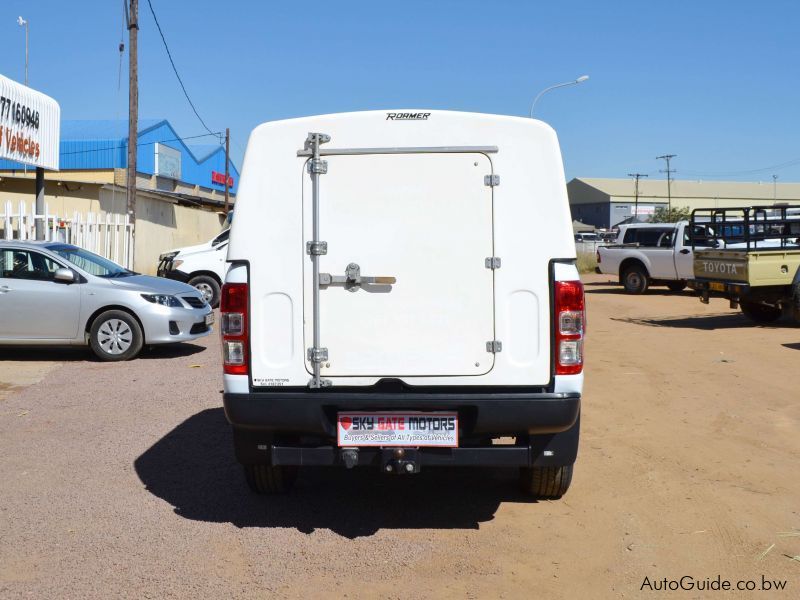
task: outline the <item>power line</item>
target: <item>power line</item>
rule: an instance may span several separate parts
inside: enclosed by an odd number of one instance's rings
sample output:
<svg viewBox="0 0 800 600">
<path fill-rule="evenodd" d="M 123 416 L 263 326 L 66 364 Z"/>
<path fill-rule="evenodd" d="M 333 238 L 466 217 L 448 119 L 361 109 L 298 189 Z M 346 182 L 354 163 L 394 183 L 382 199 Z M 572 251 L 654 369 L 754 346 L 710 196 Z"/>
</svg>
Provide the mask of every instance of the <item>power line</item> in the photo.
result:
<svg viewBox="0 0 800 600">
<path fill-rule="evenodd" d="M 200 116 L 185 87 L 176 67 L 166 40 L 150 0 L 147 0 L 148 5 L 162 40 L 171 65 L 176 77 L 187 100 L 197 118 L 206 130 L 210 133 L 212 133 L 211 129 L 206 124 Z"/>
<path fill-rule="evenodd" d="M 730 176 L 754 174 L 777 170 L 793 166 L 800 164 L 800 158 L 796 158 L 785 162 L 761 168 L 736 171 L 719 172 L 682 170 L 683 173 L 700 176 Z"/>
<path fill-rule="evenodd" d="M 182 141 L 206 137 L 212 136 L 217 137 L 221 136 L 221 132 L 211 132 L 206 134 L 201 134 L 193 136 L 175 138 L 138 143 L 136 148 L 155 144 L 176 141 Z M 64 152 L 60 152 L 60 156 L 69 155 L 91 153 L 112 150 L 123 149 L 127 147 L 127 145 L 121 145 L 117 146 L 112 146 L 101 148 Z"/>
</svg>

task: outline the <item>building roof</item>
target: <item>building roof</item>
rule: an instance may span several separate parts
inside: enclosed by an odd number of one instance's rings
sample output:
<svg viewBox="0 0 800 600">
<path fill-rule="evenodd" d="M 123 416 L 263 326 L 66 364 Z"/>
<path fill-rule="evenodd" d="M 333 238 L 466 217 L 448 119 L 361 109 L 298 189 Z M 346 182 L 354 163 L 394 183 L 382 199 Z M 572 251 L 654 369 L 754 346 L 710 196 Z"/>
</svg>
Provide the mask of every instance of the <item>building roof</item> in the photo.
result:
<svg viewBox="0 0 800 600">
<path fill-rule="evenodd" d="M 110 139 L 120 140 L 128 138 L 128 120 L 63 120 L 60 127 L 61 140 L 87 140 Z M 166 121 L 162 119 L 139 119 L 138 124 L 138 133 L 141 134 Z"/>
<path fill-rule="evenodd" d="M 778 183 L 774 185 L 772 181 L 766 182 L 739 182 L 684 180 L 676 179 L 671 182 L 671 198 L 676 199 L 684 198 L 695 199 L 738 199 L 746 203 L 751 200 L 762 200 L 773 201 L 773 197 L 778 201 L 800 202 L 800 183 Z M 587 186 L 595 191 L 592 199 L 580 199 L 577 203 L 587 203 L 599 201 L 610 202 L 612 198 L 634 198 L 634 183 L 632 179 L 620 178 L 575 178 L 569 182 L 568 186 L 573 187 Z M 639 179 L 639 196 L 647 198 L 660 198 L 667 199 L 667 179 Z"/>
<path fill-rule="evenodd" d="M 225 173 L 225 151 L 223 145 L 188 145 L 166 119 L 142 119 L 138 121 L 137 172 L 153 175 L 157 174 L 155 155 L 157 148 L 167 147 L 180 153 L 178 168 L 180 173 L 178 181 L 220 191 L 224 188 L 224 178 L 212 177 L 212 172 Z M 61 122 L 59 171 L 76 170 L 80 171 L 118 169 L 125 169 L 127 164 L 128 121 L 120 120 L 65 120 Z M 232 194 L 237 192 L 239 173 L 232 160 L 228 163 L 230 175 L 233 179 Z M 15 161 L 0 160 L 0 170 L 22 170 L 23 166 Z"/>
</svg>

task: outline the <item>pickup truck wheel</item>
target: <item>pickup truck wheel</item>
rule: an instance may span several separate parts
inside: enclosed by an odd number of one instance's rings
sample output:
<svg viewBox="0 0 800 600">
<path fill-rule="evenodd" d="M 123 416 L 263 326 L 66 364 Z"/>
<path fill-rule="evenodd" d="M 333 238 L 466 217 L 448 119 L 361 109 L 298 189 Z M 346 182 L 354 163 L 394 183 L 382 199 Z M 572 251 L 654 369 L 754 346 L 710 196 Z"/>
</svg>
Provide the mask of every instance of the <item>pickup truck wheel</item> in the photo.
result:
<svg viewBox="0 0 800 600">
<path fill-rule="evenodd" d="M 630 294 L 642 294 L 646 292 L 649 286 L 649 278 L 647 272 L 642 266 L 634 265 L 626 269 L 623 275 L 622 281 L 625 291 Z"/>
<path fill-rule="evenodd" d="M 684 280 L 678 280 L 676 281 L 671 281 L 667 283 L 667 288 L 672 292 L 682 292 L 686 287 L 688 283 Z"/>
<path fill-rule="evenodd" d="M 89 339 L 90 347 L 98 358 L 103 361 L 122 361 L 131 359 L 138 355 L 143 345 L 143 335 L 142 330 L 135 318 L 123 311 L 117 310 L 109 310 L 100 314 L 93 322 L 90 331 Z"/>
<path fill-rule="evenodd" d="M 191 278 L 188 283 L 199 290 L 206 302 L 214 308 L 216 308 L 219 304 L 221 293 L 221 288 L 217 281 L 212 277 L 205 275 L 201 275 Z"/>
<path fill-rule="evenodd" d="M 752 301 L 740 300 L 740 307 L 743 314 L 756 323 L 767 324 L 776 322 L 782 315 L 782 311 L 780 307 L 773 306 Z"/>
<path fill-rule="evenodd" d="M 523 491 L 538 499 L 558 499 L 566 493 L 570 485 L 573 471 L 573 465 L 555 467 L 536 467 L 520 469 L 520 485 Z"/>
<path fill-rule="evenodd" d="M 284 493 L 292 487 L 297 477 L 297 467 L 277 466 L 262 464 L 244 464 L 245 477 L 248 485 L 252 491 L 258 494 L 277 494 Z"/>
</svg>

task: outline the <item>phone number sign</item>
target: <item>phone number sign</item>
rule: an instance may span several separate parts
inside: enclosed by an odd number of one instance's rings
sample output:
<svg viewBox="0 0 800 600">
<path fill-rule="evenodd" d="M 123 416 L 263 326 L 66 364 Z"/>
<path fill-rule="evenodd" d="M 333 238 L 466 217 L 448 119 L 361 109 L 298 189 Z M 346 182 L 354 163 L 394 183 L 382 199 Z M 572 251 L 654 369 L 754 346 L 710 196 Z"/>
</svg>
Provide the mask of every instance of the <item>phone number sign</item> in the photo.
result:
<svg viewBox="0 0 800 600">
<path fill-rule="evenodd" d="M 31 166 L 54 170 L 59 169 L 60 115 L 60 107 L 55 100 L 43 94 L 0 75 L 0 158 L 10 160 Z"/>
</svg>

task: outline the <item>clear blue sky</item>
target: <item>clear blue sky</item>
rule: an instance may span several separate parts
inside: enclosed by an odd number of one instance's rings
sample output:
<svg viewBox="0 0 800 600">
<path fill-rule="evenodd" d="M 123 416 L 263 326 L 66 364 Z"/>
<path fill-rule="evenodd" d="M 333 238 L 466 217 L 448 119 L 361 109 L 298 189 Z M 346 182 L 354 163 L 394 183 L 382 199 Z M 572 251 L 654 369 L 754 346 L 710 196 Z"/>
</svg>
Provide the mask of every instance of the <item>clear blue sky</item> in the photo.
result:
<svg viewBox="0 0 800 600">
<path fill-rule="evenodd" d="M 634 170 L 661 177 L 657 155 L 674 152 L 678 178 L 769 180 L 774 172 L 784 181 L 800 181 L 800 3 L 791 0 L 634 2 L 630 1 L 402 1 L 271 2 L 267 1 L 151 0 L 190 94 L 212 131 L 231 127 L 235 160 L 240 163 L 246 138 L 253 126 L 268 120 L 329 112 L 396 107 L 435 108 L 526 115 L 533 95 L 546 86 L 589 73 L 589 82 L 545 95 L 537 108 L 538 116 L 553 125 L 559 134 L 568 176 L 623 177 Z M 127 54 L 123 63 L 121 91 L 117 89 L 122 0 L 41 1 L 3 0 L 0 10 L 0 72 L 14 79 L 23 80 L 24 32 L 15 22 L 19 14 L 31 21 L 30 84 L 58 99 L 65 119 L 127 118 Z M 168 118 L 184 137 L 205 132 L 181 94 L 145 0 L 140 0 L 140 116 Z M 754 173 L 743 173 L 794 160 L 798 164 Z"/>
</svg>

